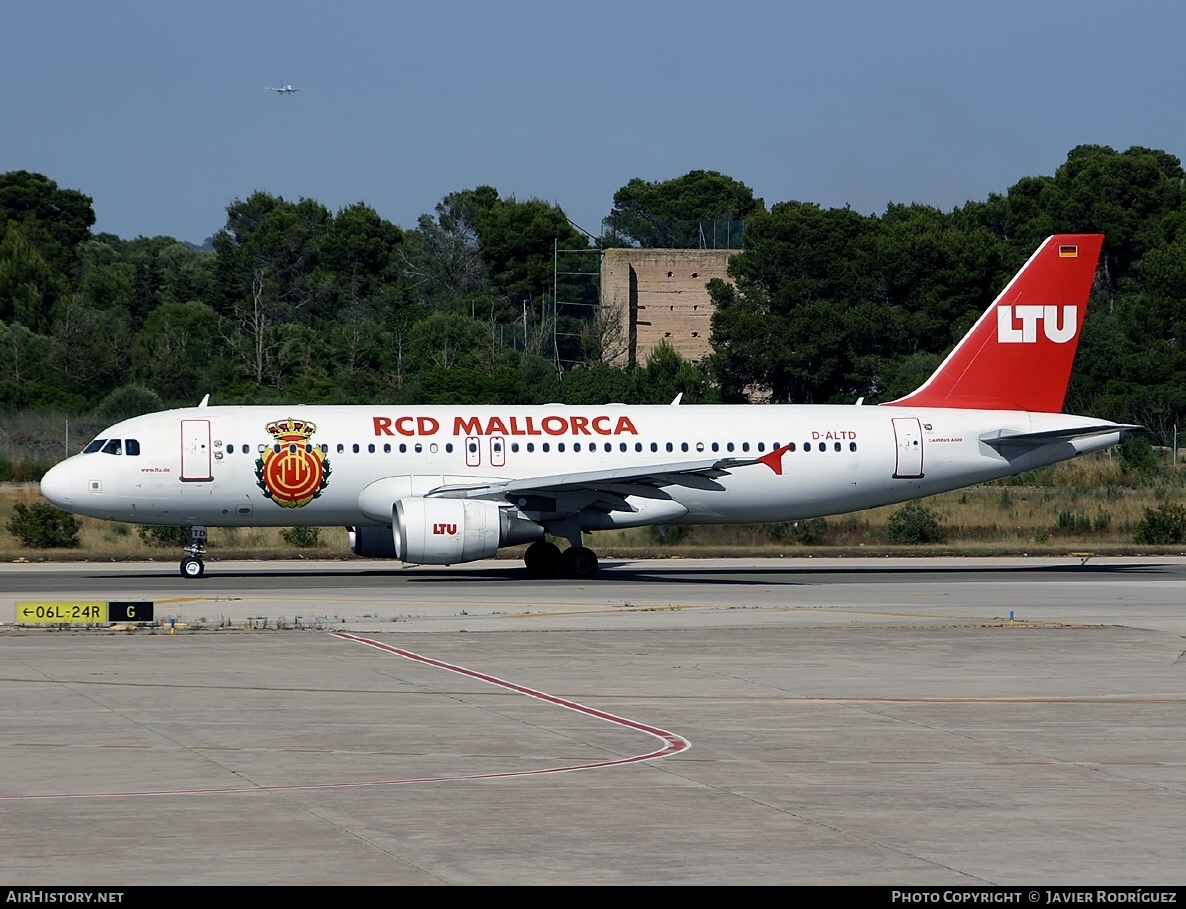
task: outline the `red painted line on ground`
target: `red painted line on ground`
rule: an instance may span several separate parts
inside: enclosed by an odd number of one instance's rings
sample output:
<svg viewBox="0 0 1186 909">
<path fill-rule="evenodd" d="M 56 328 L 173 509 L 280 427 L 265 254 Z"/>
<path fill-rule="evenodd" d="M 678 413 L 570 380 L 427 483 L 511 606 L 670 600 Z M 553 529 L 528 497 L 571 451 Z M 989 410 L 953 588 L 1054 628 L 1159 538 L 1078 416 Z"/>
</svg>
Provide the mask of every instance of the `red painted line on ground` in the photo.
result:
<svg viewBox="0 0 1186 909">
<path fill-rule="evenodd" d="M 254 793 L 406 785 L 410 784 L 499 779 L 573 772 L 632 764 L 671 756 L 690 748 L 690 742 L 682 736 L 651 725 L 632 720 L 493 676 L 370 639 L 337 631 L 334 636 L 344 640 L 365 645 L 403 658 L 464 676 L 626 728 L 636 730 L 658 738 L 664 744 L 658 749 L 645 753 L 617 759 L 537 769 L 464 775 L 347 782 L 238 787 L 146 790 L 138 791 L 25 795 L 0 795 L 0 801 L 21 801 L 67 799 L 125 798 L 132 797 Z"/>
</svg>

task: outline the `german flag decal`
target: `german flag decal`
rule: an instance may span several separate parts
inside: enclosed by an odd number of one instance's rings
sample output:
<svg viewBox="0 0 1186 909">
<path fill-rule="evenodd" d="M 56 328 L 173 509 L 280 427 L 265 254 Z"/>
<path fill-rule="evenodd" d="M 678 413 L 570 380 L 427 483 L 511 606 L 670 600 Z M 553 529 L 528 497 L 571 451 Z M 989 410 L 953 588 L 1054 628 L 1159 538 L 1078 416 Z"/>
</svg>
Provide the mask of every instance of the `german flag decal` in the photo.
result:
<svg viewBox="0 0 1186 909">
<path fill-rule="evenodd" d="M 1078 249 L 1077 245 L 1059 245 L 1059 258 L 1070 258 L 1077 257 Z"/>
</svg>

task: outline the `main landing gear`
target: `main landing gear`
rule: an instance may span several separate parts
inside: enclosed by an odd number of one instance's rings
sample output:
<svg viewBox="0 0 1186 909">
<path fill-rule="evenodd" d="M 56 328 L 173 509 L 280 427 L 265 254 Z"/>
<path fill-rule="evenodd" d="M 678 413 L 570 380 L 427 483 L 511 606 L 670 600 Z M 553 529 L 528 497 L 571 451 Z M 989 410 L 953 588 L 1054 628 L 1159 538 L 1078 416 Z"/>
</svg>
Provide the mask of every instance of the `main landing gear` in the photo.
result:
<svg viewBox="0 0 1186 909">
<path fill-rule="evenodd" d="M 545 541 L 540 541 L 530 545 L 524 554 L 524 560 L 529 576 L 538 578 L 565 577 L 581 580 L 589 579 L 595 576 L 598 570 L 597 556 L 592 550 L 580 545 L 571 546 L 562 552 L 555 544 Z"/>
<path fill-rule="evenodd" d="M 196 579 L 202 577 L 204 573 L 204 563 L 202 557 L 206 552 L 207 527 L 196 525 L 183 529 L 186 535 L 187 543 L 184 549 L 189 555 L 180 562 L 180 572 L 183 577 L 190 579 Z"/>
</svg>

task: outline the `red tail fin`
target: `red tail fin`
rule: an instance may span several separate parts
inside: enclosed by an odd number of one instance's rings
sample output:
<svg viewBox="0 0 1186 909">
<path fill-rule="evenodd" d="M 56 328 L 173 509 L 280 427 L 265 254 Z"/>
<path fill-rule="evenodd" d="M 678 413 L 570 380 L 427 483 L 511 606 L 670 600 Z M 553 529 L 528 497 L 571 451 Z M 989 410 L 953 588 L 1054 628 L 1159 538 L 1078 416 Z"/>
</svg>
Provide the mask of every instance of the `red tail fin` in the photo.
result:
<svg viewBox="0 0 1186 909">
<path fill-rule="evenodd" d="M 1057 235 L 1048 237 L 936 371 L 919 389 L 890 404 L 905 406 L 1061 412 L 1103 240 L 1103 235 Z"/>
</svg>

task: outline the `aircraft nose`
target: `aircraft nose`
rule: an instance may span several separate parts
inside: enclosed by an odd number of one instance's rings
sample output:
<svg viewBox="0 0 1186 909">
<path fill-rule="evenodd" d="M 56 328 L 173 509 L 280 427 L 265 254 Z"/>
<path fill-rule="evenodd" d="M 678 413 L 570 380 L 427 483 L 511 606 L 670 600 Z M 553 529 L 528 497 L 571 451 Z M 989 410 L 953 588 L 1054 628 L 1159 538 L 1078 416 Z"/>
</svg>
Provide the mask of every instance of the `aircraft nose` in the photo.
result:
<svg viewBox="0 0 1186 909">
<path fill-rule="evenodd" d="M 72 466 L 67 462 L 61 462 L 50 469 L 43 477 L 40 484 L 40 490 L 43 497 L 56 506 L 68 510 L 72 504 Z"/>
</svg>

